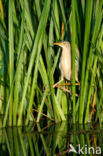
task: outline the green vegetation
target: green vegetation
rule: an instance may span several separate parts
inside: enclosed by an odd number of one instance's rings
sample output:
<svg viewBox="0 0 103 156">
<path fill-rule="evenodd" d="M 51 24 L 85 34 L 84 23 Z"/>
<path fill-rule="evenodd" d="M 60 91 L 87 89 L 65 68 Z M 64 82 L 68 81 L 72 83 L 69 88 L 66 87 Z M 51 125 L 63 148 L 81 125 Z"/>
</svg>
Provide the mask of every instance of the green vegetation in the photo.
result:
<svg viewBox="0 0 103 156">
<path fill-rule="evenodd" d="M 103 79 L 102 81 L 103 73 L 102 65 L 103 66 L 103 0 L 77 0 L 68 1 L 58 0 L 22 0 L 18 1 L 12 0 L 0 0 L 0 114 L 3 114 L 3 126 L 27 125 L 31 119 L 39 122 L 42 116 L 46 116 L 47 118 L 56 122 L 66 120 L 66 115 L 73 115 L 73 123 L 78 122 L 80 123 L 94 121 L 98 121 L 102 122 L 103 118 L 103 105 L 102 107 L 103 99 Z M 70 41 L 72 49 L 73 85 L 68 86 L 71 93 L 68 96 L 61 88 L 53 88 L 53 84 L 60 79 L 59 62 L 61 51 L 60 47 L 54 47 L 53 44 L 56 41 L 61 41 L 63 40 Z M 76 56 L 79 66 L 79 78 L 80 86 L 75 86 L 75 58 Z M 78 94 L 78 96 L 74 95 Z"/>
</svg>

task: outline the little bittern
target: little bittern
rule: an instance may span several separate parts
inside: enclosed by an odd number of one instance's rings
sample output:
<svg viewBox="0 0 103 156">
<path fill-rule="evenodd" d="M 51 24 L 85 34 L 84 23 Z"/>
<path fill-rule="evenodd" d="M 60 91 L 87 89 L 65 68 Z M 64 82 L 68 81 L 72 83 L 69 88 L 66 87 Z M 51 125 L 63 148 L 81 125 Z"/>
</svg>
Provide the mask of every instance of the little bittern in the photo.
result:
<svg viewBox="0 0 103 156">
<path fill-rule="evenodd" d="M 54 43 L 54 45 L 58 45 L 58 46 L 62 47 L 62 52 L 59 65 L 59 68 L 61 72 L 61 80 L 57 82 L 57 83 L 52 86 L 55 87 L 56 87 L 58 83 L 60 83 L 64 78 L 68 80 L 71 80 L 72 78 L 72 62 L 71 51 L 71 47 L 69 42 L 67 41 L 61 41 L 63 42 Z M 75 62 L 75 79 L 78 83 L 78 63 L 76 59 Z"/>
</svg>

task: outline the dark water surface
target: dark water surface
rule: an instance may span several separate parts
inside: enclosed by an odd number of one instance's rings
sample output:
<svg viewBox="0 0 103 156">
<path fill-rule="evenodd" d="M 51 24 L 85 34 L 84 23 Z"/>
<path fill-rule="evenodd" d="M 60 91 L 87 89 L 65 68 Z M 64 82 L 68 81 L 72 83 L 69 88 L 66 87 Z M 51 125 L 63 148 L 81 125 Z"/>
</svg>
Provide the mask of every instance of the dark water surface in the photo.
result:
<svg viewBox="0 0 103 156">
<path fill-rule="evenodd" d="M 52 156 L 59 156 L 64 155 L 62 156 L 68 155 L 72 156 L 73 155 L 99 155 L 103 155 L 103 130 L 102 125 L 97 124 L 93 125 L 94 124 L 82 125 L 74 125 L 67 122 L 63 122 L 61 123 L 55 124 L 51 122 L 48 122 L 48 124 L 43 123 L 37 124 L 32 123 L 27 127 L 22 127 L 4 128 L 0 128 L 0 156 L 47 156 L 45 155 Z"/>
</svg>

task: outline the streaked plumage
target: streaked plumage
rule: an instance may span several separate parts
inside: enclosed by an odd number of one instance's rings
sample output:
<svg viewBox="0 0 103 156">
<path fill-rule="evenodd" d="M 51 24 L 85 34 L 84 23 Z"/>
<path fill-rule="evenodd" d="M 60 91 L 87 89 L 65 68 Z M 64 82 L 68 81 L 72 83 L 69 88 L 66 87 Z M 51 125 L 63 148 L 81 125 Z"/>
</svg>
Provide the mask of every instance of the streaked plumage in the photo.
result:
<svg viewBox="0 0 103 156">
<path fill-rule="evenodd" d="M 72 78 L 72 63 L 71 48 L 70 43 L 67 41 L 61 41 L 63 42 L 54 43 L 54 45 L 58 45 L 58 46 L 62 47 L 62 52 L 59 65 L 59 68 L 61 72 L 61 79 L 65 79 L 64 78 L 68 80 L 71 80 Z M 76 59 L 75 62 L 75 80 L 78 81 L 78 63 Z"/>
</svg>

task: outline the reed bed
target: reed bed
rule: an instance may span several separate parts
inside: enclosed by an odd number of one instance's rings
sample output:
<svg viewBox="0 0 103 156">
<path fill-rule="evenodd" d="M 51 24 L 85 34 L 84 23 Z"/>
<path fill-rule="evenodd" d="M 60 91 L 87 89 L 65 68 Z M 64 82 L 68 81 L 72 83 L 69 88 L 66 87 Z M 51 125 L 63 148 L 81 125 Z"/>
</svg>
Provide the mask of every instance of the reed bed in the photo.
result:
<svg viewBox="0 0 103 156">
<path fill-rule="evenodd" d="M 67 1 L 59 0 L 33 0 L 35 1 L 27 0 L 22 0 L 18 1 L 12 0 L 0 0 L 0 114 L 3 114 L 3 121 L 2 126 L 28 125 L 29 121 L 41 122 L 40 121 L 44 115 L 46 119 L 58 122 L 67 120 L 67 116 L 71 115 L 73 118 L 73 123 L 77 122 L 81 124 L 93 121 L 98 121 L 102 123 L 103 117 L 103 108 L 102 104 L 103 100 L 103 72 L 102 68 L 103 64 L 103 1 L 99 0 L 92 1 L 88 0 L 85 1 L 81 0 L 76 1 L 76 0 Z M 71 81 L 69 87 L 70 93 L 68 96 L 65 91 L 60 88 L 53 88 L 53 84 L 60 79 L 59 63 L 61 51 L 59 47 L 54 47 L 53 43 L 62 40 L 71 42 L 72 51 L 73 80 Z M 79 81 L 80 85 L 76 87 L 75 80 L 75 59 L 76 57 L 79 65 Z"/>
</svg>

